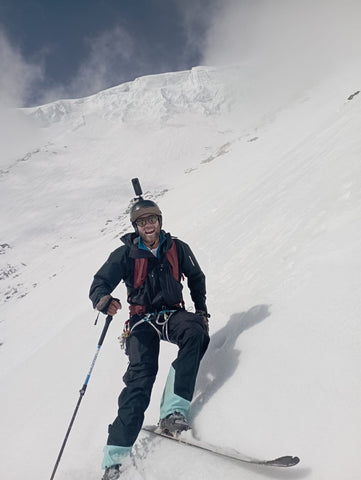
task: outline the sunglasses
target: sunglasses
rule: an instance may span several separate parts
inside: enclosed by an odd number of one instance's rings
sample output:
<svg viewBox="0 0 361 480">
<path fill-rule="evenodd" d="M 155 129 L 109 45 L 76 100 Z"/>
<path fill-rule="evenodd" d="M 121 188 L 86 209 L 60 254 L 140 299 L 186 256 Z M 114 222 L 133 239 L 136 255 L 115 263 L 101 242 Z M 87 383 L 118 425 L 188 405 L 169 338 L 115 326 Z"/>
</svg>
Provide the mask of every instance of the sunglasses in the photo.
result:
<svg viewBox="0 0 361 480">
<path fill-rule="evenodd" d="M 135 222 L 137 226 L 143 227 L 148 223 L 153 225 L 154 224 L 158 221 L 158 216 L 156 215 L 149 215 L 151 216 L 140 218 L 138 218 Z"/>
</svg>

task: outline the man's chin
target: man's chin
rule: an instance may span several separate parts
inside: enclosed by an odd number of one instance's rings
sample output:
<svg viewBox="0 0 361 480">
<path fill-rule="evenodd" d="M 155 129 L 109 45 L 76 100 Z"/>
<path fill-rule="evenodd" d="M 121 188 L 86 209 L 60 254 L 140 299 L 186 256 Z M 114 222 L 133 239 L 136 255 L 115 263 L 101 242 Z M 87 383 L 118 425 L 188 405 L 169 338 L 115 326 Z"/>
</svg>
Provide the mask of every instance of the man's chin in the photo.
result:
<svg viewBox="0 0 361 480">
<path fill-rule="evenodd" d="M 156 233 L 152 234 L 146 234 L 143 236 L 143 240 L 145 244 L 150 245 L 154 244 L 157 241 L 158 237 L 156 234 Z"/>
</svg>

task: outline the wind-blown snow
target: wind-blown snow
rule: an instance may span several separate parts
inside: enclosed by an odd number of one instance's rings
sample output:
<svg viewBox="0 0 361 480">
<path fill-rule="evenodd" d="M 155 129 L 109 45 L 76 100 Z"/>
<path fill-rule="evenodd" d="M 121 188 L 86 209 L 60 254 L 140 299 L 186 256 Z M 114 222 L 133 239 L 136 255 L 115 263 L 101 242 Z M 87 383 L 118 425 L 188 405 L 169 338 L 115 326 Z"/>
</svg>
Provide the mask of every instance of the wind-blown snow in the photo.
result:
<svg viewBox="0 0 361 480">
<path fill-rule="evenodd" d="M 209 478 L 247 479 L 274 478 L 329 480 L 358 478 L 361 473 L 360 352 L 361 186 L 361 102 L 358 68 L 352 67 L 318 82 L 277 105 L 263 93 L 261 105 L 256 105 L 257 96 L 248 82 L 246 66 L 217 69 L 201 67 L 189 71 L 145 77 L 84 99 L 62 101 L 23 111 L 38 129 L 38 145 L 31 150 L 1 158 L 1 338 L 1 478 L 9 480 L 49 478 L 95 350 L 104 320 L 93 326 L 95 315 L 87 296 L 93 274 L 119 244 L 119 236 L 130 229 L 127 210 L 133 194 L 130 179 L 138 176 L 148 197 L 157 200 L 164 214 L 164 227 L 191 245 L 207 276 L 209 310 L 211 314 L 211 344 L 201 367 L 192 412 L 194 434 L 205 441 L 233 448 L 250 455 L 269 458 L 285 454 L 300 455 L 301 465 L 286 471 L 247 466 L 141 434 L 124 479 Z M 116 340 L 128 315 L 125 307 L 113 320 L 98 359 L 56 476 L 57 480 L 100 478 L 101 449 L 106 439 L 106 427 L 113 419 L 127 361 Z M 145 422 L 155 424 L 164 381 L 177 349 L 162 343 L 161 366 Z M 125 306 L 126 298 L 122 284 L 115 292 Z"/>
</svg>

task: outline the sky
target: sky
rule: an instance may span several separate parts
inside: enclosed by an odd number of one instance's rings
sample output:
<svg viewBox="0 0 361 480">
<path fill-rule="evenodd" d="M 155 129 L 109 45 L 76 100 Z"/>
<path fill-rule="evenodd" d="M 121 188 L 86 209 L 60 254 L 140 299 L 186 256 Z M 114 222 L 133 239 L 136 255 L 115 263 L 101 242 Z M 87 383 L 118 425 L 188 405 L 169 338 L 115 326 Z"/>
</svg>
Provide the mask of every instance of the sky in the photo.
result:
<svg viewBox="0 0 361 480">
<path fill-rule="evenodd" d="M 361 3 L 357 0 L 224 0 L 0 0 L 0 106 L 33 106 L 64 98 L 77 98 L 86 96 L 144 75 L 190 69 L 198 65 L 248 64 L 247 69 L 258 92 L 265 86 L 264 71 L 271 72 L 273 78 L 267 78 L 267 89 L 294 90 L 322 74 L 335 70 L 335 62 L 345 61 L 361 51 L 361 36 L 358 21 L 361 16 Z"/>
<path fill-rule="evenodd" d="M 149 74 L 188 69 L 199 64 L 204 36 L 218 0 L 105 0 L 0 0 L 0 54 L 2 59 L 6 58 L 10 67 L 8 73 L 10 96 L 17 97 L 21 103 L 34 104 L 61 97 L 79 97 Z M 16 88 L 13 82 L 14 76 L 20 85 Z"/>
</svg>

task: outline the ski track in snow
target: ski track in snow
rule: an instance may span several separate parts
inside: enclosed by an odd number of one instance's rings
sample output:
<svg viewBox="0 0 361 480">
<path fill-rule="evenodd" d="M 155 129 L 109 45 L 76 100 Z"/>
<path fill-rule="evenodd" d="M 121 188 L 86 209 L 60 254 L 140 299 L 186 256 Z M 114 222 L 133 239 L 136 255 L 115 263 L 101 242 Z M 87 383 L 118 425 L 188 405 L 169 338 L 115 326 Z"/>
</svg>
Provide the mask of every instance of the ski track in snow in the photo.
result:
<svg viewBox="0 0 361 480">
<path fill-rule="evenodd" d="M 242 78 L 241 68 L 219 69 L 199 67 L 191 71 L 145 77 L 84 99 L 61 101 L 22 112 L 40 129 L 38 146 L 2 160 L 0 176 L 2 200 L 0 254 L 0 344 L 1 477 L 9 480 L 49 478 L 95 350 L 103 318 L 93 327 L 95 316 L 87 297 L 92 276 L 119 243 L 120 234 L 130 231 L 127 208 L 133 195 L 130 178 L 139 177 L 147 197 L 157 200 L 163 212 L 165 229 L 190 244 L 207 276 L 208 306 L 211 313 L 211 343 L 200 369 L 192 411 L 193 430 L 195 437 L 257 457 L 300 456 L 301 464 L 288 471 L 243 465 L 141 433 L 122 476 L 126 480 L 205 479 L 223 477 L 230 479 L 300 479 L 331 480 L 359 478 L 361 471 L 360 354 L 361 180 L 360 97 L 351 95 L 360 87 L 353 82 L 359 78 L 357 67 L 321 81 L 278 108 L 265 104 L 261 116 L 242 109 L 242 97 L 226 86 L 225 74 Z M 127 361 L 117 341 L 127 314 L 126 308 L 113 320 L 102 348 L 57 473 L 56 480 L 100 478 L 101 451 L 106 438 L 106 427 L 113 419 Z M 158 408 L 169 365 L 177 352 L 173 345 L 162 344 L 160 368 L 145 422 L 152 425 L 158 421 Z M 123 284 L 114 293 L 126 304 Z"/>
</svg>

